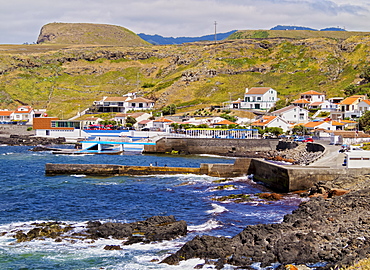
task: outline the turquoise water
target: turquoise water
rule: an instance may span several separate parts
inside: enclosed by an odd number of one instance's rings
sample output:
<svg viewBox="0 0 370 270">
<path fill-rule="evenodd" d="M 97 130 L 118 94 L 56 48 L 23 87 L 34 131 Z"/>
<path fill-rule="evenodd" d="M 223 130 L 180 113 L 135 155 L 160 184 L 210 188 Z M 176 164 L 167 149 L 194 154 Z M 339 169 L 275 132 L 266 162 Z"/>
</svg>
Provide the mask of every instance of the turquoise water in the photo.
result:
<svg viewBox="0 0 370 270">
<path fill-rule="evenodd" d="M 264 202 L 253 195 L 265 189 L 245 177 L 234 178 L 222 183 L 217 182 L 218 178 L 194 175 L 178 175 L 121 177 L 79 177 L 67 175 L 49 177 L 44 175 L 45 163 L 119 164 L 128 165 L 146 165 L 153 164 L 182 167 L 199 167 L 199 163 L 234 163 L 232 159 L 202 156 L 165 156 L 130 154 L 113 156 L 107 155 L 68 156 L 64 155 L 54 155 L 49 152 L 28 152 L 29 147 L 4 146 L 0 148 L 0 162 L 1 166 L 0 181 L 0 269 L 191 269 L 202 260 L 190 260 L 178 266 L 163 265 L 158 262 L 177 250 L 187 241 L 200 234 L 230 237 L 238 233 L 247 225 L 262 223 L 280 222 L 285 214 L 290 212 L 296 208 L 300 200 L 292 195 L 287 196 L 284 200 L 276 202 Z M 52 239 L 36 240 L 29 242 L 17 243 L 13 236 L 17 230 L 27 231 L 32 228 L 31 223 L 45 221 L 59 221 L 69 223 L 75 228 L 73 232 L 83 230 L 88 220 L 130 222 L 142 220 L 155 215 L 174 215 L 176 219 L 188 221 L 189 235 L 175 240 L 143 245 L 122 246 L 124 250 L 112 251 L 103 250 L 105 245 L 121 245 L 123 240 L 101 239 L 96 241 L 76 239 L 71 236 L 61 242 L 56 242 Z M 220 202 L 211 199 L 221 196 L 240 193 L 252 195 L 252 201 L 239 204 L 228 201 Z M 234 185 L 224 191 L 216 188 L 225 184 Z"/>
</svg>

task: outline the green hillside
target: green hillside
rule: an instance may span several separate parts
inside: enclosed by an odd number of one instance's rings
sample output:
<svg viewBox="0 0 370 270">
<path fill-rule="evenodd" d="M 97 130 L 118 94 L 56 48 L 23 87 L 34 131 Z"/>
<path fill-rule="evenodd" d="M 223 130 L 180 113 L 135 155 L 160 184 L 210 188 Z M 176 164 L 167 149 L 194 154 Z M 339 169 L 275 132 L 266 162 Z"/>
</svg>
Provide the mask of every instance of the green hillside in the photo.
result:
<svg viewBox="0 0 370 270">
<path fill-rule="evenodd" d="M 123 27 L 113 25 L 101 24 L 77 23 L 49 23 L 51 24 L 44 25 L 41 30 L 37 42 L 39 44 L 88 44 L 109 45 L 132 46 L 140 46 L 149 44 L 131 31 Z"/>
<path fill-rule="evenodd" d="M 265 86 L 277 89 L 282 106 L 296 98 L 302 91 L 313 90 L 326 93 L 328 97 L 342 96 L 347 93 L 369 93 L 369 86 L 365 72 L 369 66 L 370 36 L 353 36 L 346 39 L 321 38 L 297 39 L 270 38 L 266 39 L 240 39 L 221 42 L 200 42 L 191 44 L 160 46 L 148 45 L 142 46 L 56 45 L 0 45 L 0 108 L 14 108 L 22 102 L 37 108 L 46 108 L 50 115 L 72 117 L 80 108 L 84 109 L 104 96 L 116 96 L 136 91 L 148 98 L 155 99 L 157 108 L 176 103 L 181 113 L 212 105 L 221 105 L 227 101 L 242 98 L 246 87 Z"/>
<path fill-rule="evenodd" d="M 239 30 L 228 37 L 229 40 L 236 39 L 259 38 L 282 38 L 297 39 L 320 38 L 345 39 L 347 39 L 353 36 L 369 36 L 370 32 L 362 32 L 340 31 L 324 31 L 302 30 Z"/>
</svg>

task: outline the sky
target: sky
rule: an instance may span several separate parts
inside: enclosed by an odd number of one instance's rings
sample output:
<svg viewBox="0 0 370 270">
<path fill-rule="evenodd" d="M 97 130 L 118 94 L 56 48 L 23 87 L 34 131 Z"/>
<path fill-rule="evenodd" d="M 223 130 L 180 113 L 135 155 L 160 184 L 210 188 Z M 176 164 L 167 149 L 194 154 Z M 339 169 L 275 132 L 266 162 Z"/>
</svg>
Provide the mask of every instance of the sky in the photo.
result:
<svg viewBox="0 0 370 270">
<path fill-rule="evenodd" d="M 329 27 L 340 27 L 350 31 L 370 31 L 370 0 L 53 0 L 0 0 L 0 44 L 19 44 L 36 42 L 41 29 L 43 25 L 54 22 L 73 23 L 98 23 L 122 26 L 136 33 L 157 34 L 166 37 L 193 37 L 213 34 L 215 30 L 215 22 L 217 22 L 216 29 L 217 33 L 222 33 L 234 30 L 267 30 L 277 25 L 287 25 L 304 26 L 316 29 L 321 29 Z"/>
</svg>

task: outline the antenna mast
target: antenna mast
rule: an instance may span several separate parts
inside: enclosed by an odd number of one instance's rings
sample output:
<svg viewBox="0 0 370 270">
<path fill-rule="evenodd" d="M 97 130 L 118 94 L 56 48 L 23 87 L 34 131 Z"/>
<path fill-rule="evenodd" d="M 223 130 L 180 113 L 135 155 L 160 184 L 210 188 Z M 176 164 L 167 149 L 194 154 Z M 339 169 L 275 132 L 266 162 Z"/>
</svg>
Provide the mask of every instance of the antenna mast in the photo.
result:
<svg viewBox="0 0 370 270">
<path fill-rule="evenodd" d="M 217 43 L 217 32 L 216 28 L 217 24 L 217 21 L 215 21 L 214 24 L 215 33 L 214 34 L 214 42 Z"/>
</svg>

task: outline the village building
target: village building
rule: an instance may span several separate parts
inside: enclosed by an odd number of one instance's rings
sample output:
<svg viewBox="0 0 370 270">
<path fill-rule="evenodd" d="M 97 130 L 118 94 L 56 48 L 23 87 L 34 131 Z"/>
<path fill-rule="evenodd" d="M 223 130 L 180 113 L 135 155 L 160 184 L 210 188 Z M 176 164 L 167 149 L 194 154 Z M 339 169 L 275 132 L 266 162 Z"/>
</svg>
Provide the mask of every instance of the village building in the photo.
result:
<svg viewBox="0 0 370 270">
<path fill-rule="evenodd" d="M 88 137 L 89 135 L 83 131 L 82 125 L 82 121 L 78 121 L 62 120 L 56 117 L 42 117 L 38 118 L 34 118 L 33 125 L 33 130 L 35 130 L 35 135 L 42 137 L 52 137 L 56 138 L 60 137 L 71 138 L 75 138 Z"/>
<path fill-rule="evenodd" d="M 175 123 L 174 121 L 167 119 L 163 117 L 162 117 L 155 120 L 153 120 L 153 129 L 160 131 L 168 130 L 170 125 L 173 123 Z"/>
<path fill-rule="evenodd" d="M 278 101 L 277 95 L 277 91 L 269 87 L 253 87 L 249 89 L 247 87 L 246 89 L 243 102 L 239 98 L 237 101 L 231 102 L 230 108 L 238 109 L 261 110 L 267 111 L 274 107 L 276 102 Z"/>
<path fill-rule="evenodd" d="M 22 122 L 32 124 L 35 112 L 34 114 L 34 112 L 33 108 L 30 106 L 19 106 L 13 113 L 12 115 L 13 121 Z"/>
<path fill-rule="evenodd" d="M 310 102 L 304 99 L 297 99 L 299 100 L 295 100 L 292 102 L 290 103 L 294 106 L 297 106 L 301 108 L 308 108 L 308 107 L 310 103 Z"/>
<path fill-rule="evenodd" d="M 278 116 L 269 116 L 265 115 L 260 119 L 256 121 L 251 124 L 251 127 L 258 127 L 263 129 L 272 127 L 276 127 L 283 128 L 281 129 L 285 132 L 289 130 L 291 125 L 285 120 Z"/>
<path fill-rule="evenodd" d="M 317 129 L 332 130 L 333 130 L 333 127 L 329 121 L 311 121 L 302 125 L 309 130 L 311 132 Z"/>
<path fill-rule="evenodd" d="M 352 118 L 356 118 L 361 116 L 361 113 L 358 106 L 360 102 L 366 99 L 366 95 L 354 95 L 349 97 L 348 97 L 343 100 L 339 103 L 339 112 L 332 113 L 333 115 L 333 119 L 335 118 L 334 117 L 338 119 Z"/>
<path fill-rule="evenodd" d="M 357 104 L 359 112 L 360 112 L 361 116 L 365 113 L 367 112 L 365 111 L 370 111 L 370 100 L 366 99 L 365 99 L 361 101 Z"/>
<path fill-rule="evenodd" d="M 153 128 L 153 120 L 149 120 L 150 119 L 146 120 L 142 120 L 137 123 L 137 128 L 140 130 L 145 129 L 149 130 Z"/>
<path fill-rule="evenodd" d="M 237 125 L 237 123 L 229 121 L 230 120 L 223 119 L 223 120 L 216 123 L 214 123 L 211 125 L 215 128 L 220 128 L 224 126 L 235 125 Z"/>
<path fill-rule="evenodd" d="M 311 105 L 311 103 L 320 102 L 324 102 L 325 100 L 325 94 L 317 92 L 313 90 L 311 90 L 300 94 L 300 99 L 302 99 L 307 100 Z"/>
<path fill-rule="evenodd" d="M 132 113 L 117 113 L 113 119 L 115 121 L 119 124 L 124 125 L 126 124 L 126 119 L 129 117 L 133 117 L 136 121 L 136 123 L 134 125 L 134 127 L 138 127 L 138 122 L 142 121 L 143 120 L 148 120 L 152 115 L 151 113 L 141 112 L 136 112 Z"/>
<path fill-rule="evenodd" d="M 291 105 L 272 112 L 271 114 L 274 116 L 278 116 L 290 123 L 304 123 L 308 121 L 308 119 L 309 111 L 305 109 L 298 106 Z"/>
<path fill-rule="evenodd" d="M 94 101 L 94 107 L 97 112 L 108 113 L 126 113 L 129 111 L 146 110 L 150 110 L 154 108 L 155 102 L 151 100 L 136 96 L 136 93 L 129 93 L 119 97 L 103 97 L 103 99 L 99 101 Z"/>
<path fill-rule="evenodd" d="M 90 117 L 86 118 L 86 119 L 82 121 L 82 125 L 83 127 L 96 126 L 100 124 L 100 122 L 105 121 L 101 118 L 97 117 Z"/>
<path fill-rule="evenodd" d="M 1 110 L 0 113 L 0 122 L 4 124 L 6 123 L 10 123 L 13 118 L 13 111 L 3 110 Z"/>
</svg>

